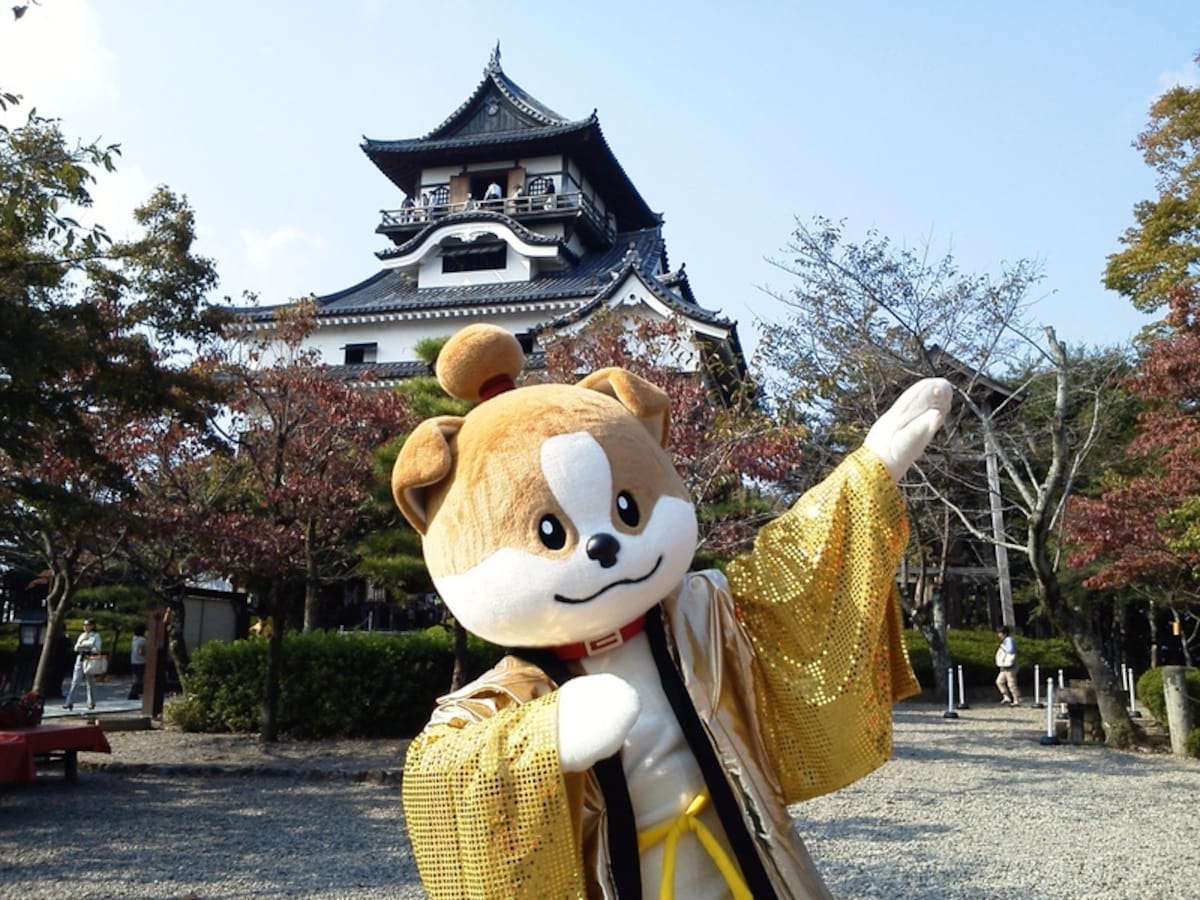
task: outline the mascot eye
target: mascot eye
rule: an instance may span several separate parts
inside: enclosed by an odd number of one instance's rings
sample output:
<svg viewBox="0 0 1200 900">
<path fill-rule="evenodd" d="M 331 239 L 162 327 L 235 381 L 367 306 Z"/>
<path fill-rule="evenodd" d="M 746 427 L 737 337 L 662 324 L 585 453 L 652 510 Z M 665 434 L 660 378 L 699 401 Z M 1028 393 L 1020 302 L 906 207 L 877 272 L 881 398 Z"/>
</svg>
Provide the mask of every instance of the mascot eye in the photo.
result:
<svg viewBox="0 0 1200 900">
<path fill-rule="evenodd" d="M 566 531 L 557 517 L 551 514 L 547 514 L 540 520 L 538 528 L 540 539 L 544 546 L 551 550 L 558 550 L 564 548 L 567 538 Z"/>
<path fill-rule="evenodd" d="M 618 515 L 625 524 L 630 527 L 636 527 L 640 521 L 640 515 L 638 507 L 631 494 L 626 491 L 621 491 L 616 498 L 616 504 Z"/>
</svg>

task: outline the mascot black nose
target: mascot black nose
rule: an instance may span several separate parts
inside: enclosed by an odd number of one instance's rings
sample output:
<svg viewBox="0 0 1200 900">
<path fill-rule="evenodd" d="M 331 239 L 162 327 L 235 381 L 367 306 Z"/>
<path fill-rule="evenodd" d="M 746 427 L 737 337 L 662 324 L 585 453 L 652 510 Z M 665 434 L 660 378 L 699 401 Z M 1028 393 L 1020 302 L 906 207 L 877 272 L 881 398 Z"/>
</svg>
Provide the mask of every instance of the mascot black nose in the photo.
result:
<svg viewBox="0 0 1200 900">
<path fill-rule="evenodd" d="M 609 533 L 600 533 L 589 538 L 586 545 L 586 551 L 588 558 L 599 562 L 603 568 L 610 568 L 616 564 L 620 546 L 618 540 Z"/>
</svg>

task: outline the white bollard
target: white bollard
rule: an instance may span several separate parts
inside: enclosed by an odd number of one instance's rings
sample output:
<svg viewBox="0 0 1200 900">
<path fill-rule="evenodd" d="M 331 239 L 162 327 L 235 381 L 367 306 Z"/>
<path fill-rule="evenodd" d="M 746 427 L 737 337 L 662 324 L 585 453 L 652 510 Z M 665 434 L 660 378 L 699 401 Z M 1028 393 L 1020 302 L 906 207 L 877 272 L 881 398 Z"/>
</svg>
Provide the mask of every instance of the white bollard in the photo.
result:
<svg viewBox="0 0 1200 900">
<path fill-rule="evenodd" d="M 1133 668 L 1129 667 L 1127 671 L 1127 687 L 1130 705 L 1129 714 L 1131 718 L 1139 718 L 1141 715 L 1136 706 L 1135 687 L 1135 680 Z"/>
<path fill-rule="evenodd" d="M 1059 668 L 1058 673 L 1058 687 L 1060 690 L 1065 688 L 1065 683 L 1063 670 Z"/>
<path fill-rule="evenodd" d="M 968 709 L 969 707 L 965 699 L 965 680 L 963 676 L 963 667 L 960 665 L 957 666 L 958 692 L 958 696 L 959 700 L 958 705 L 958 709 Z"/>
<path fill-rule="evenodd" d="M 1041 744 L 1046 745 L 1055 745 L 1060 744 L 1055 732 L 1055 728 L 1053 710 L 1053 690 L 1054 686 L 1053 679 L 1048 677 L 1047 680 L 1047 699 L 1046 703 L 1047 715 L 1046 733 L 1041 739 Z"/>
<path fill-rule="evenodd" d="M 948 704 L 947 709 L 943 715 L 943 718 L 950 719 L 954 719 L 958 718 L 958 714 L 954 710 L 954 693 L 955 689 L 954 668 L 951 667 L 947 670 L 948 674 Z"/>
<path fill-rule="evenodd" d="M 1034 670 L 1034 688 L 1035 692 L 1033 708 L 1042 708 L 1043 706 L 1040 699 L 1040 666 L 1035 663 Z"/>
</svg>

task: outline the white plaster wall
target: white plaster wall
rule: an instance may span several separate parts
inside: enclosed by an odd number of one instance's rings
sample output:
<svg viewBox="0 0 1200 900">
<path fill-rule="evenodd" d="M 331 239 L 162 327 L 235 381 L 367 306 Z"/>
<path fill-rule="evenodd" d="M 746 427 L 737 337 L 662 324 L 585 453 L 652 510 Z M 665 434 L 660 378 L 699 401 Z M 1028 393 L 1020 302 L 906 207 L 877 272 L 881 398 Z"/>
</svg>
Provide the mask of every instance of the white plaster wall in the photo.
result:
<svg viewBox="0 0 1200 900">
<path fill-rule="evenodd" d="M 330 323 L 327 319 L 306 342 L 306 347 L 317 348 L 324 363 L 340 366 L 344 361 L 344 346 L 349 343 L 378 343 L 377 363 L 412 361 L 417 359 L 416 344 L 425 339 L 449 336 L 469 324 L 479 321 L 485 321 L 505 328 L 514 334 L 526 331 L 568 312 L 564 309 L 560 311 L 531 311 L 503 314 L 464 314 L 462 310 L 455 314 L 425 313 L 423 318 L 369 323 Z"/>
</svg>

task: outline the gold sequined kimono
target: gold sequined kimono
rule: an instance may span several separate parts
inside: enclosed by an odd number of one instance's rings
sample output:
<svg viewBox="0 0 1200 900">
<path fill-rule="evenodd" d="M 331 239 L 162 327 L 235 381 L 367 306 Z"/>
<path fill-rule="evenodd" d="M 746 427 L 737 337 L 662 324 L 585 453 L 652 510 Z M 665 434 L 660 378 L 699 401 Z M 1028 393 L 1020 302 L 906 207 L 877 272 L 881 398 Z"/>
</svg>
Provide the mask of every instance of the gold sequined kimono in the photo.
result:
<svg viewBox="0 0 1200 900">
<path fill-rule="evenodd" d="M 718 572 L 693 573 L 662 605 L 662 619 L 673 660 L 726 777 L 775 893 L 784 898 L 829 896 L 788 816 L 785 806 L 840 788 L 879 767 L 891 755 L 891 704 L 919 690 L 904 649 L 894 574 L 907 539 L 907 523 L 898 489 L 878 457 L 863 447 L 759 534 L 752 552 L 729 566 L 728 581 Z M 558 766 L 554 683 L 540 668 L 509 656 L 483 678 L 442 700 L 430 723 L 409 749 L 402 783 L 406 822 L 423 883 L 432 898 L 615 898 L 605 828 L 606 808 L 593 773 L 564 774 Z"/>
</svg>

